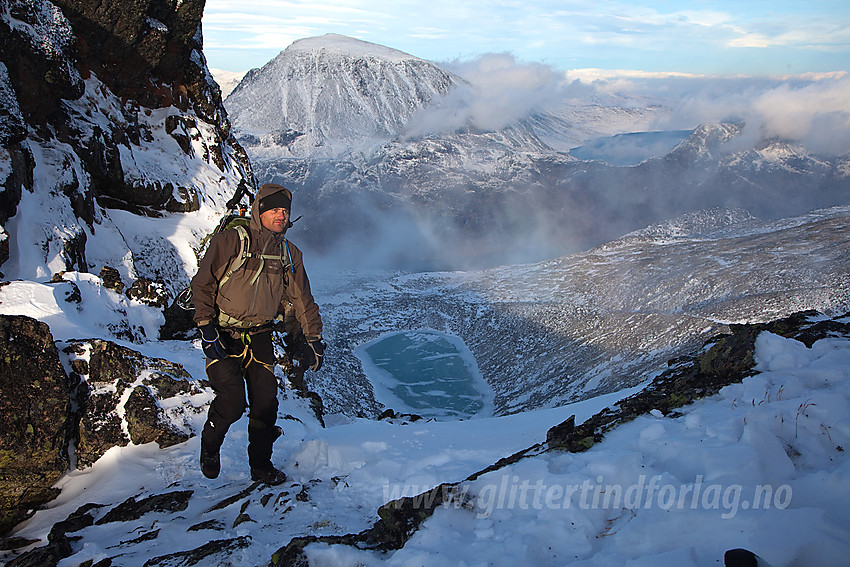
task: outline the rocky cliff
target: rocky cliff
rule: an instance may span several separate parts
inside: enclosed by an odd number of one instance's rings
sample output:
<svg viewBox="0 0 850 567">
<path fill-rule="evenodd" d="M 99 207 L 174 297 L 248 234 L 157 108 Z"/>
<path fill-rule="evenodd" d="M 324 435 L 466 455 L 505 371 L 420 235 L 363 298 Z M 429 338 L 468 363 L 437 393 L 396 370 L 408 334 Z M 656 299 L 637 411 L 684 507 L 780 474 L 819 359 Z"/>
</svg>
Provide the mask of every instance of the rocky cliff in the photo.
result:
<svg viewBox="0 0 850 567">
<path fill-rule="evenodd" d="M 103 286 L 124 295 L 124 279 L 131 282 L 125 299 L 164 307 L 194 261 L 166 239 L 167 231 L 148 224 L 145 240 L 127 234 L 126 211 L 157 221 L 180 222 L 180 215 L 206 213 L 210 218 L 237 191 L 250 192 L 255 184 L 248 158 L 232 136 L 219 89 L 208 72 L 202 50 L 201 20 L 204 0 L 145 0 L 138 2 L 83 0 L 1 0 L 0 5 L 0 265 L 7 278 L 39 280 L 66 290 L 64 299 L 72 309 L 81 302 L 79 287 L 62 279 L 64 271 L 100 273 Z M 47 325 L 28 318 L 12 316 L 1 320 L 0 406 L 9 418 L 0 442 L 0 532 L 6 531 L 56 494 L 52 484 L 71 467 L 89 465 L 111 447 L 151 442 L 166 446 L 188 439 L 192 429 L 176 430 L 167 424 L 158 400 L 202 392 L 178 365 L 153 361 L 108 341 L 84 340 L 57 345 Z M 144 339 L 129 327 L 113 335 L 131 341 Z M 146 261 L 147 254 L 164 259 L 162 264 Z"/>
<path fill-rule="evenodd" d="M 26 257 L 30 233 L 18 235 L 19 225 L 28 222 L 20 208 L 55 212 L 62 220 L 43 222 L 36 244 L 45 250 L 35 262 L 37 272 L 55 273 L 61 269 L 87 272 L 91 266 L 86 243 L 101 227 L 107 231 L 114 225 L 108 210 L 121 209 L 158 218 L 170 212 L 197 212 L 205 202 L 219 207 L 240 187 L 249 190 L 256 184 L 247 157 L 232 135 L 219 90 L 208 71 L 202 51 L 201 19 L 204 0 L 127 2 L 83 0 L 4 0 L 0 5 L 0 224 L 3 228 L 0 263 L 13 258 L 12 272 L 21 277 L 33 276 L 15 260 L 15 251 Z M 131 259 L 126 261 L 125 276 L 137 275 Z"/>
</svg>

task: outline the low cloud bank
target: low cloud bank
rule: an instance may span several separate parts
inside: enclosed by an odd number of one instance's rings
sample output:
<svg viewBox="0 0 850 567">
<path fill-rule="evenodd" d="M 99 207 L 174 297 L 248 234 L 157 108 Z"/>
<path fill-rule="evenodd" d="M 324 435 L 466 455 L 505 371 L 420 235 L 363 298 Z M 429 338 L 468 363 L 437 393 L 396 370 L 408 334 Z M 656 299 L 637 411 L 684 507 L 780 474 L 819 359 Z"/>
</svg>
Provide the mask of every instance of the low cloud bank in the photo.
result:
<svg viewBox="0 0 850 567">
<path fill-rule="evenodd" d="M 764 138 L 778 137 L 801 142 L 811 151 L 830 155 L 839 155 L 850 152 L 850 75 L 844 72 L 824 75 L 811 75 L 780 78 L 748 77 L 721 78 L 717 77 L 675 76 L 617 77 L 594 80 L 591 84 L 597 91 L 611 95 L 638 98 L 668 107 L 671 111 L 652 126 L 659 130 L 692 128 L 700 124 L 728 121 L 742 121 L 747 126 L 738 143 L 751 145 Z"/>
<path fill-rule="evenodd" d="M 570 86 L 566 81 L 564 75 L 547 65 L 535 63 L 519 63 L 510 54 L 489 54 L 473 61 L 463 62 L 456 61 L 442 65 L 468 82 L 452 91 L 436 104 L 432 105 L 413 117 L 406 129 L 406 135 L 412 137 L 434 133 L 438 134 L 469 129 L 484 131 L 497 131 L 513 124 L 542 108 L 560 104 L 571 97 Z"/>
<path fill-rule="evenodd" d="M 456 162 L 467 148 L 458 143 L 458 151 L 439 152 L 415 138 L 465 131 L 497 131 L 546 110 L 564 118 L 562 124 L 594 117 L 602 123 L 620 114 L 624 133 L 639 118 L 644 129 L 659 132 L 658 136 L 623 136 L 617 152 L 634 154 L 655 150 L 647 145 L 676 145 L 675 138 L 702 124 L 730 121 L 745 123 L 744 132 L 727 145 L 728 151 L 743 151 L 772 136 L 798 141 L 815 154 L 838 156 L 850 153 L 850 75 L 843 73 L 821 76 L 725 78 L 634 73 L 590 78 L 577 72 L 561 73 L 546 65 L 521 63 L 508 55 L 489 55 L 473 61 L 453 64 L 451 69 L 467 83 L 413 118 L 405 132 L 413 141 L 383 170 L 336 160 L 312 164 L 309 173 L 299 180 L 304 209 L 315 214 L 300 223 L 298 241 L 311 248 L 319 265 L 356 268 L 368 267 L 418 270 L 463 269 L 541 260 L 585 249 L 619 237 L 628 232 L 696 210 L 727 207 L 744 209 L 762 219 L 780 218 L 846 202 L 846 186 L 822 172 L 788 176 L 782 169 L 728 176 L 697 165 L 657 162 L 634 167 L 612 167 L 596 161 L 577 166 L 568 160 L 529 157 L 527 161 L 500 161 L 498 151 L 488 155 L 478 170 Z M 287 185 L 291 172 L 279 171 L 280 181 Z M 815 182 L 822 184 L 817 192 L 806 190 Z M 393 165 L 413 176 L 394 173 Z M 593 114 L 607 106 L 615 112 Z M 347 185 L 354 178 L 365 181 Z"/>
<path fill-rule="evenodd" d="M 740 120 L 746 124 L 746 130 L 739 142 L 752 144 L 761 139 L 775 137 L 799 141 L 813 152 L 836 156 L 850 152 L 850 74 L 843 72 L 775 77 L 712 77 L 691 75 L 630 72 L 584 72 L 580 70 L 563 73 L 545 64 L 520 62 L 508 54 L 488 54 L 474 60 L 449 62 L 442 65 L 468 82 L 413 118 L 405 133 L 411 137 L 465 130 L 496 131 L 541 111 L 561 111 L 576 107 L 591 105 L 643 108 L 653 105 L 664 107 L 668 111 L 659 113 L 651 127 L 656 130 L 692 129 L 701 124 Z"/>
</svg>

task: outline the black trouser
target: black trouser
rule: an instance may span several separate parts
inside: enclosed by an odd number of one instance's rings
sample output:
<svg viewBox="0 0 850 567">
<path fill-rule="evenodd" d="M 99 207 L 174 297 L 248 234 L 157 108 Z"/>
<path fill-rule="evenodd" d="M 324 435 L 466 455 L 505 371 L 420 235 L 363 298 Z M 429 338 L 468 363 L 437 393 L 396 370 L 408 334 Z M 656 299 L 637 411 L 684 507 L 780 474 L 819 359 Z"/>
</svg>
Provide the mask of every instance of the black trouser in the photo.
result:
<svg viewBox="0 0 850 567">
<path fill-rule="evenodd" d="M 233 339 L 233 351 L 242 353 L 221 360 L 207 359 L 207 376 L 216 395 L 208 410 L 208 416 L 202 435 L 202 442 L 209 453 L 218 452 L 230 426 L 241 418 L 246 408 L 249 407 L 248 444 L 249 465 L 252 469 L 271 467 L 272 444 L 279 435 L 279 431 L 275 426 L 278 411 L 277 380 L 273 372 L 275 358 L 270 330 Z"/>
</svg>

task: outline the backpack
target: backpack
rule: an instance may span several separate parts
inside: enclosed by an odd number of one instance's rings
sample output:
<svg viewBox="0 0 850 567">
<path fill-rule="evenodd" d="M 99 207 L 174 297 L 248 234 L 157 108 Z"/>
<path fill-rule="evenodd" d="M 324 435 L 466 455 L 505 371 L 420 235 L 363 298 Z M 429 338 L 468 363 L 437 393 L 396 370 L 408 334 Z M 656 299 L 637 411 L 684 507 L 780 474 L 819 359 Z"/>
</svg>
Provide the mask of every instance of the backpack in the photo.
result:
<svg viewBox="0 0 850 567">
<path fill-rule="evenodd" d="M 236 229 L 240 242 L 239 252 L 230 263 L 219 283 L 220 287 L 238 270 L 242 268 L 249 257 L 260 258 L 261 264 L 259 269 L 251 280 L 251 286 L 255 283 L 264 269 L 266 260 L 276 260 L 282 263 L 285 270 L 294 273 L 294 268 L 292 261 L 288 240 L 284 237 L 281 255 L 257 254 L 247 252 L 250 248 L 250 236 L 247 229 L 251 218 L 245 215 L 246 208 L 240 206 L 240 211 L 236 213 L 229 213 L 223 217 L 216 229 L 201 241 L 203 250 L 213 236 L 228 229 Z M 179 293 L 175 300 L 175 304 L 186 311 L 194 310 L 191 287 L 189 285 Z M 300 216 L 293 221 L 290 221 L 289 226 L 301 218 Z"/>
<path fill-rule="evenodd" d="M 276 260 L 282 263 L 286 271 L 294 272 L 294 267 L 292 264 L 288 240 L 284 238 L 282 244 L 280 255 L 258 254 L 247 252 L 250 248 L 250 237 L 246 227 L 249 221 L 246 217 L 237 217 L 229 222 L 225 227 L 225 230 L 232 228 L 236 230 L 239 236 L 240 242 L 240 248 L 239 252 L 230 264 L 219 282 L 219 286 L 223 286 L 228 279 L 238 270 L 244 265 L 248 258 L 258 258 L 262 261 L 260 267 L 250 281 L 251 286 L 255 283 L 265 266 L 265 260 Z M 286 252 L 285 256 L 283 253 L 284 249 Z"/>
</svg>

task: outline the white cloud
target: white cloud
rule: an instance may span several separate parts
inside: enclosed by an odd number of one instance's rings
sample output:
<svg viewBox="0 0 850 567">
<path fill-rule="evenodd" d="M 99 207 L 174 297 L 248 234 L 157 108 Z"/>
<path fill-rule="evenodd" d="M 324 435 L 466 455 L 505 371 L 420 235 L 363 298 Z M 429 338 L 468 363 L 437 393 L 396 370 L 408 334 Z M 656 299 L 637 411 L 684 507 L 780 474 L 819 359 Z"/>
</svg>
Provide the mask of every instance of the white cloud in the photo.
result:
<svg viewBox="0 0 850 567">
<path fill-rule="evenodd" d="M 762 128 L 767 135 L 800 140 L 815 151 L 827 153 L 844 153 L 850 150 L 850 77 L 835 81 L 819 81 L 797 88 L 784 84 L 766 92 L 753 101 L 754 114 L 763 121 Z"/>
<path fill-rule="evenodd" d="M 469 85 L 458 88 L 442 99 L 439 104 L 428 108 L 413 119 L 409 125 L 408 134 L 414 136 L 432 132 L 452 131 L 468 127 L 478 130 L 489 131 L 499 130 L 527 116 L 533 111 L 548 104 L 562 102 L 565 97 L 566 77 L 548 65 L 518 63 L 510 54 L 488 54 L 472 61 L 450 64 L 451 70 L 467 81 Z"/>
<path fill-rule="evenodd" d="M 530 115 L 537 110 L 617 96 L 616 104 L 642 106 L 656 104 L 668 108 L 669 112 L 659 114 L 651 129 L 664 130 L 691 129 L 701 124 L 741 120 L 747 127 L 740 143 L 753 143 L 765 137 L 778 137 L 799 141 L 815 152 L 837 155 L 850 152 L 850 74 L 844 72 L 776 77 L 721 77 L 680 73 L 660 73 L 590 69 L 575 69 L 564 74 L 549 66 L 519 62 L 509 54 L 489 54 L 472 61 L 453 63 L 452 70 L 469 82 L 468 87 L 455 90 L 440 102 L 417 115 L 409 126 L 409 135 L 459 130 L 468 127 L 488 131 L 500 129 Z"/>
<path fill-rule="evenodd" d="M 611 69 L 586 68 L 584 69 L 571 69 L 566 74 L 572 79 L 577 79 L 587 83 L 604 80 L 645 79 L 651 78 L 656 79 L 675 77 L 684 77 L 693 78 L 701 76 L 692 73 L 670 72 L 654 72 L 637 70 Z"/>
<path fill-rule="evenodd" d="M 811 151 L 833 155 L 838 155 L 850 152 L 850 73 L 810 74 L 772 78 L 756 77 L 738 77 L 732 78 L 659 74 L 625 73 L 621 76 L 602 73 L 596 73 L 584 71 L 582 81 L 591 78 L 594 88 L 605 93 L 640 97 L 669 107 L 672 111 L 653 126 L 658 130 L 688 129 L 700 124 L 732 120 L 745 122 L 746 128 L 741 141 L 753 143 L 766 137 L 778 137 L 802 142 Z M 581 76 L 584 69 L 569 73 Z"/>
</svg>

